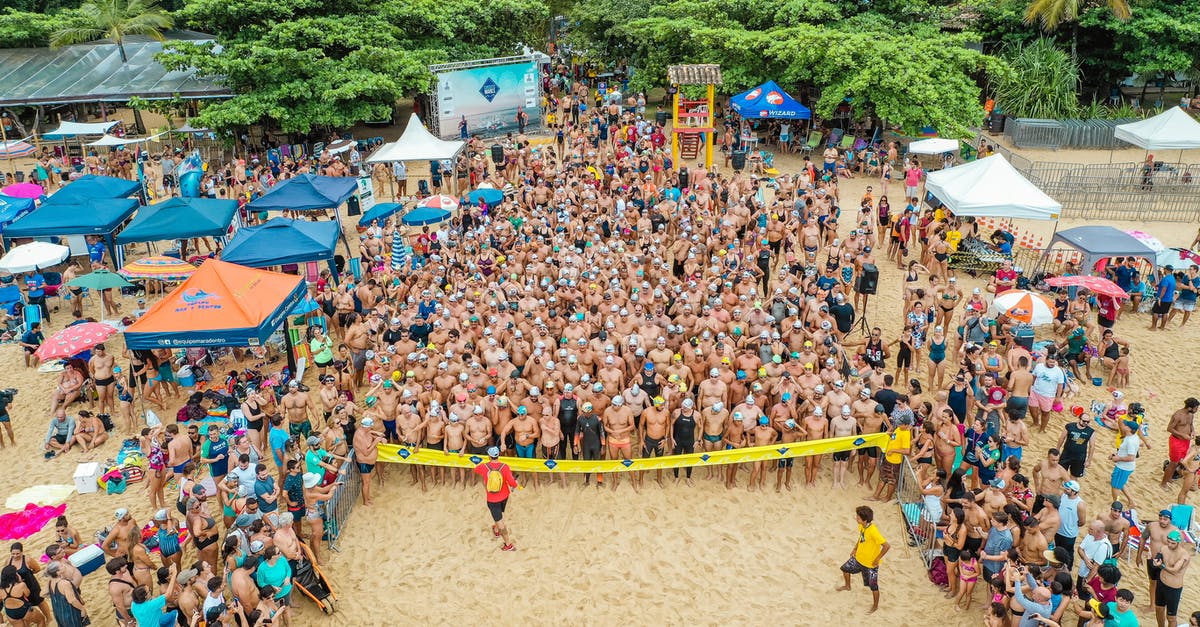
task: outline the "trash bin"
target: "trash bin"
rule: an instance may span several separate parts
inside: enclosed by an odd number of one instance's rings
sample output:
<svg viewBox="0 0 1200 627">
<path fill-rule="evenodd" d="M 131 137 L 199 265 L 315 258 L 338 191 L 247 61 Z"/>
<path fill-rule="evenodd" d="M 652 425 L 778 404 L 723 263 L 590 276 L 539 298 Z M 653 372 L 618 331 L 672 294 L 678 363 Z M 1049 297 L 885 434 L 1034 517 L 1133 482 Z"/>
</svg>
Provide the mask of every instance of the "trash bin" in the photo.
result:
<svg viewBox="0 0 1200 627">
<path fill-rule="evenodd" d="M 493 144 L 490 149 L 491 151 L 491 158 L 496 167 L 502 167 L 504 164 L 504 152 L 503 147 L 499 144 Z"/>
<path fill-rule="evenodd" d="M 731 165 L 735 171 L 740 171 L 744 169 L 746 164 L 746 150 L 744 149 L 733 150 L 731 154 Z"/>
</svg>

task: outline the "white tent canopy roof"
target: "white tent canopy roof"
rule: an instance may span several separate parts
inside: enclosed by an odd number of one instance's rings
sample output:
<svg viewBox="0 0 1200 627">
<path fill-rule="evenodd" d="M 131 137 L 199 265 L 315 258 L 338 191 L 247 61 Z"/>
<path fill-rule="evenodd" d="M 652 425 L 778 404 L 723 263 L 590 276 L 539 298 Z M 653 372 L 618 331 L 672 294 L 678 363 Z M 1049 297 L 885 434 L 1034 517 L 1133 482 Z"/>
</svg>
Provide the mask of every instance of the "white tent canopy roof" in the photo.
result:
<svg viewBox="0 0 1200 627">
<path fill-rule="evenodd" d="M 86 123 L 68 122 L 62 122 L 58 128 L 43 135 L 50 136 L 92 135 L 102 135 L 118 123 L 117 121 L 107 121 L 105 122 Z"/>
<path fill-rule="evenodd" d="M 956 215 L 965 217 L 980 216 L 1051 220 L 1056 220 L 1061 210 L 1061 204 L 1048 196 L 1024 177 L 1000 155 L 994 155 L 968 163 L 931 173 L 927 176 L 926 189 L 940 200 Z"/>
<path fill-rule="evenodd" d="M 143 138 L 125 139 L 106 134 L 96 141 L 88 143 L 87 146 L 120 146 L 139 143 L 152 140 L 164 134 L 166 132 Z"/>
<path fill-rule="evenodd" d="M 1115 133 L 1116 138 L 1148 150 L 1180 150 L 1200 148 L 1200 123 L 1178 106 L 1169 108 L 1159 115 L 1141 121 L 1115 126 Z"/>
<path fill-rule="evenodd" d="M 936 155 L 951 152 L 956 152 L 960 149 L 958 140 L 940 138 L 931 138 L 912 142 L 908 147 L 908 153 L 914 154 Z"/>
<path fill-rule="evenodd" d="M 414 114 L 410 118 L 406 128 L 399 140 L 383 145 L 365 161 L 369 163 L 420 160 L 439 160 L 452 159 L 465 146 L 463 141 L 446 141 L 433 136 L 421 122 L 418 116 Z"/>
</svg>

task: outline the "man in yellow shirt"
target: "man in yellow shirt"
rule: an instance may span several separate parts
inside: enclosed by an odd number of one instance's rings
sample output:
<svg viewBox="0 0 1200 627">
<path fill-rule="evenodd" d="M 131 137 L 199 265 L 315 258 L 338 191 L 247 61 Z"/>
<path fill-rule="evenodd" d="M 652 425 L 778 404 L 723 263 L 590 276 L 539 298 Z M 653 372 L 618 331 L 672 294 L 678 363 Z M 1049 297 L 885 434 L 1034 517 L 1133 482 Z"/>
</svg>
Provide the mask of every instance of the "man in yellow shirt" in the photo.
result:
<svg viewBox="0 0 1200 627">
<path fill-rule="evenodd" d="M 844 578 L 844 585 L 836 589 L 840 591 L 850 590 L 851 574 L 861 574 L 864 585 L 872 591 L 873 604 L 868 613 L 876 612 L 879 603 L 878 570 L 881 559 L 890 550 L 890 545 L 873 523 L 874 513 L 869 506 L 859 506 L 856 510 L 856 518 L 858 525 L 858 537 L 850 557 L 840 568 Z"/>
<path fill-rule="evenodd" d="M 896 405 L 892 415 L 894 423 L 890 431 L 890 439 L 885 448 L 885 452 L 880 467 L 880 481 L 871 497 L 866 498 L 870 501 L 890 501 L 895 493 L 903 460 L 911 451 L 912 427 L 914 420 L 914 414 L 908 406 L 909 396 L 901 394 L 897 398 Z"/>
</svg>

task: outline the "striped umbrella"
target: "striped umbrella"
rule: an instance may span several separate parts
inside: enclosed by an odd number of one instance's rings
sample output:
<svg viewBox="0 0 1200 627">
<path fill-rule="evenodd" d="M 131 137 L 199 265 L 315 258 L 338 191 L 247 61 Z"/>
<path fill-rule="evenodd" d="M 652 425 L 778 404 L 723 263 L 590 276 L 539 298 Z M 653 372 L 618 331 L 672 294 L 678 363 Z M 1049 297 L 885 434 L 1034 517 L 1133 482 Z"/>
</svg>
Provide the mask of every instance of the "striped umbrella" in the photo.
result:
<svg viewBox="0 0 1200 627">
<path fill-rule="evenodd" d="M 1024 290 L 1009 290 L 996 297 L 991 306 L 992 311 L 998 314 L 1002 314 L 1014 320 L 1037 326 L 1051 323 L 1054 319 L 1056 310 L 1053 300 L 1043 295 Z"/>
<path fill-rule="evenodd" d="M 181 281 L 189 277 L 196 270 L 195 266 L 176 258 L 164 256 L 153 256 L 140 259 L 125 265 L 118 272 L 128 278 L 134 278 L 155 279 L 165 281 Z"/>
<path fill-rule="evenodd" d="M 18 140 L 12 140 L 5 142 L 0 142 L 0 158 L 16 158 L 29 156 L 35 154 L 36 148 L 27 142 Z"/>
<path fill-rule="evenodd" d="M 459 205 L 458 201 L 453 197 L 446 195 L 434 195 L 424 199 L 417 204 L 417 207 L 422 207 L 446 210 L 447 211 L 453 211 L 457 209 Z"/>
<path fill-rule="evenodd" d="M 35 352 L 36 356 L 43 361 L 74 356 L 103 342 L 118 331 L 115 327 L 100 323 L 89 322 L 66 327 L 43 342 Z"/>
<path fill-rule="evenodd" d="M 391 256 L 391 267 L 394 272 L 403 269 L 408 265 L 409 257 L 408 247 L 404 244 L 403 239 L 398 230 L 393 232 L 393 238 Z"/>
<path fill-rule="evenodd" d="M 1166 248 L 1162 242 L 1151 234 L 1138 230 L 1130 230 L 1125 232 L 1156 252 L 1162 251 Z"/>
</svg>

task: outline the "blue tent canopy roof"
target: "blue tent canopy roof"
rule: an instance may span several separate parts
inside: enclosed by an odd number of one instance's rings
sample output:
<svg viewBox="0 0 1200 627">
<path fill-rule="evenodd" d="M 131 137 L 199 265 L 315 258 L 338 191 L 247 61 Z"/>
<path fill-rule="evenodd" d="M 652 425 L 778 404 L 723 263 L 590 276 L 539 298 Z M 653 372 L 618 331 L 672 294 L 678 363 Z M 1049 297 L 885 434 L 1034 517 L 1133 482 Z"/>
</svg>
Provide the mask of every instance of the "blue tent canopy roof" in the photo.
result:
<svg viewBox="0 0 1200 627">
<path fill-rule="evenodd" d="M 731 98 L 730 102 L 733 109 L 744 118 L 811 119 L 811 111 L 788 94 L 772 80 Z"/>
<path fill-rule="evenodd" d="M 403 216 L 401 220 L 402 224 L 409 226 L 421 226 L 435 224 L 451 218 L 451 212 L 444 209 L 429 207 L 418 207 Z"/>
<path fill-rule="evenodd" d="M 52 202 L 61 204 L 74 203 L 97 198 L 125 198 L 137 193 L 140 187 L 138 182 L 120 178 L 88 174 L 70 183 L 50 197 Z"/>
<path fill-rule="evenodd" d="M 169 240 L 196 237 L 215 237 L 224 235 L 229 227 L 237 210 L 237 201 L 224 199 L 192 198 L 175 197 L 160 203 L 142 207 L 136 216 L 116 238 L 116 243 L 120 244 Z"/>
<path fill-rule="evenodd" d="M 309 174 L 302 174 L 278 183 L 263 196 L 249 203 L 248 208 L 253 211 L 295 211 L 337 208 L 357 192 L 357 180 L 351 177 L 332 177 Z"/>
<path fill-rule="evenodd" d="M 57 193 L 50 201 L 14 222 L 5 230 L 4 236 L 8 238 L 33 237 L 43 237 L 59 235 L 108 234 L 112 232 L 138 208 L 138 201 L 127 198 L 100 198 L 77 203 L 65 203 L 57 202 Z"/>
<path fill-rule="evenodd" d="M 367 226 L 376 220 L 380 220 L 388 218 L 403 209 L 403 205 L 399 203 L 380 203 L 375 205 L 361 216 L 358 222 L 358 226 Z"/>
<path fill-rule="evenodd" d="M 284 264 L 329 260 L 333 259 L 339 232 L 338 223 L 331 221 L 320 221 L 316 222 L 278 217 L 270 220 L 263 225 L 239 229 L 219 257 L 224 261 L 250 267 L 260 268 Z"/>
<path fill-rule="evenodd" d="M 15 198 L 3 195 L 0 195 L 0 227 L 5 226 L 33 210 L 35 203 L 33 199 Z"/>
</svg>

